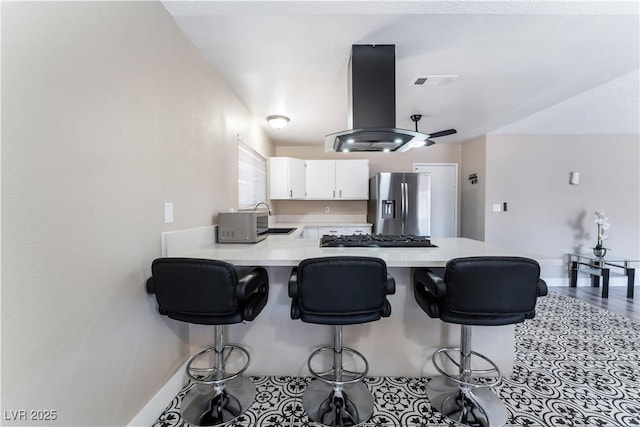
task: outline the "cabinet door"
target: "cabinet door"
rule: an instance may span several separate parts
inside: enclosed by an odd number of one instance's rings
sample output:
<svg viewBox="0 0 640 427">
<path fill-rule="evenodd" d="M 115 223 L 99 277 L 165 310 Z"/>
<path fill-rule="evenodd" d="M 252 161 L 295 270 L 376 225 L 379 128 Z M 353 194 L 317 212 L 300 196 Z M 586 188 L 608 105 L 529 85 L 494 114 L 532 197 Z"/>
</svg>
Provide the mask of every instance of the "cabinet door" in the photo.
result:
<svg viewBox="0 0 640 427">
<path fill-rule="evenodd" d="M 289 182 L 290 198 L 297 199 L 303 199 L 305 196 L 305 161 L 300 159 L 289 158 Z"/>
<path fill-rule="evenodd" d="M 369 181 L 369 160 L 336 160 L 335 177 L 336 175 L 336 197 L 342 199 L 368 199 Z"/>
<path fill-rule="evenodd" d="M 348 235 L 362 235 L 371 234 L 371 226 L 366 226 L 364 227 L 348 227 L 346 231 Z"/>
<path fill-rule="evenodd" d="M 337 235 L 335 236 L 343 235 L 347 234 L 347 228 L 345 227 L 321 227 L 319 231 L 319 236 L 321 237 L 324 235 Z"/>
<path fill-rule="evenodd" d="M 305 176 L 306 184 L 306 199 L 311 199 L 326 200 L 336 198 L 335 183 L 335 167 L 336 161 L 332 160 L 308 160 L 305 162 L 306 170 Z"/>
<path fill-rule="evenodd" d="M 269 195 L 270 199 L 303 199 L 305 190 L 305 169 L 303 160 L 285 157 L 271 157 L 269 161 L 270 193 Z"/>
<path fill-rule="evenodd" d="M 301 238 L 308 239 L 318 239 L 319 237 L 319 228 L 317 227 L 304 227 L 301 234 Z"/>
<path fill-rule="evenodd" d="M 269 195 L 270 199 L 286 199 L 290 198 L 288 178 L 288 169 L 287 158 L 281 157 L 273 157 L 269 159 L 269 189 L 270 187 Z"/>
</svg>

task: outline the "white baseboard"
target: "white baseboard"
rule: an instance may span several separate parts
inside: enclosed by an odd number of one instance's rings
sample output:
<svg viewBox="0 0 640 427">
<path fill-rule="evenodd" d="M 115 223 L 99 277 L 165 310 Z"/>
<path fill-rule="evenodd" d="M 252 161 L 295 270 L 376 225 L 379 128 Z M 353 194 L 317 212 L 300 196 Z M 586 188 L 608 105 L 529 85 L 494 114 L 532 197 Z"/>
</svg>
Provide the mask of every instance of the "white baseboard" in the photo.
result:
<svg viewBox="0 0 640 427">
<path fill-rule="evenodd" d="M 130 422 L 127 427 L 149 427 L 154 423 L 182 388 L 185 381 L 185 370 L 187 362 L 185 362 L 174 374 L 169 380 Z"/>
<path fill-rule="evenodd" d="M 567 278 L 551 278 L 543 277 L 543 279 L 547 284 L 548 287 L 569 287 L 570 280 Z M 609 286 L 612 287 L 622 286 L 627 287 L 627 277 L 611 277 L 609 282 Z M 591 287 L 591 279 L 588 277 L 579 277 L 577 280 L 577 286 L 580 287 L 584 286 Z"/>
<path fill-rule="evenodd" d="M 548 287 L 568 287 L 569 285 L 569 279 L 561 278 L 543 278 Z"/>
</svg>

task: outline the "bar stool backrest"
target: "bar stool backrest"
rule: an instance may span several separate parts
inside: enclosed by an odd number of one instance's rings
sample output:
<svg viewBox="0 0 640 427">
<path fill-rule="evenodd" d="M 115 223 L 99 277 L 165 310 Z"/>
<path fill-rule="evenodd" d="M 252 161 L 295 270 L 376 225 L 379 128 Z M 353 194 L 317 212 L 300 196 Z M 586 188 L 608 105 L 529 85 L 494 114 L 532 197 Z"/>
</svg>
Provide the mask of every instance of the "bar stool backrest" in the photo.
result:
<svg viewBox="0 0 640 427">
<path fill-rule="evenodd" d="M 296 283 L 290 283 L 289 294 L 293 298 L 292 317 L 296 318 L 294 310 L 302 321 L 323 324 L 350 324 L 374 321 L 389 315 L 391 308 L 385 296 L 395 292 L 395 282 L 388 276 L 385 262 L 381 259 L 369 257 L 324 257 L 304 260 L 298 265 Z"/>
<path fill-rule="evenodd" d="M 446 304 L 449 311 L 460 314 L 493 315 L 505 314 L 507 315 L 533 312 L 538 296 L 538 282 L 540 274 L 540 268 L 537 262 L 531 259 L 515 257 L 471 257 L 450 260 L 446 266 L 444 277 L 447 291 Z"/>
<path fill-rule="evenodd" d="M 237 272 L 233 265 L 222 261 L 205 259 L 181 258 L 158 258 L 152 262 L 152 275 L 147 285 L 148 291 L 155 293 L 160 313 L 177 320 L 198 324 L 217 325 L 238 323 L 244 320 L 253 320 L 265 305 L 268 297 L 268 279 L 266 271 L 262 268 L 256 268 L 239 280 Z"/>
</svg>

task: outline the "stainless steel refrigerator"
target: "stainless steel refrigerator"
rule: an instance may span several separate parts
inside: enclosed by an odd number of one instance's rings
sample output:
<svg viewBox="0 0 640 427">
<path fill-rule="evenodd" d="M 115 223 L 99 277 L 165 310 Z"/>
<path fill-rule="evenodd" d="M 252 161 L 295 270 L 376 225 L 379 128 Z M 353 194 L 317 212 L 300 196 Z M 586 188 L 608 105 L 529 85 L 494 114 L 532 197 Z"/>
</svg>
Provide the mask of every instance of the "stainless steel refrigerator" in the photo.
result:
<svg viewBox="0 0 640 427">
<path fill-rule="evenodd" d="M 370 179 L 370 197 L 368 205 L 368 222 L 373 223 L 373 234 L 430 236 L 431 222 L 431 198 L 430 173 L 379 173 Z"/>
</svg>

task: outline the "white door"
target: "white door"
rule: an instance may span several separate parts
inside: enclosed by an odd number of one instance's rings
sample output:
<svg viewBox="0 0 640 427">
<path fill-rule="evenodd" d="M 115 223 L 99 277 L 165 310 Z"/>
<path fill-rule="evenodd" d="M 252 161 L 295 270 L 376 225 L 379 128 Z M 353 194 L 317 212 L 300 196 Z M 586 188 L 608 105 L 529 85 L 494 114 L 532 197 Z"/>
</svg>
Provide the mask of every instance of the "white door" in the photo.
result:
<svg viewBox="0 0 640 427">
<path fill-rule="evenodd" d="M 458 164 L 432 164 L 414 163 L 414 172 L 423 172 L 430 173 L 431 181 L 431 237 L 457 237 L 457 227 L 458 219 L 457 206 Z"/>
</svg>

